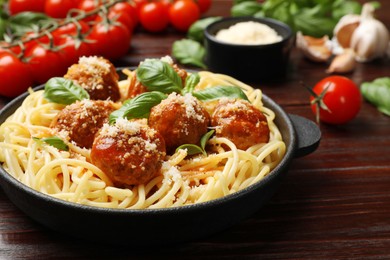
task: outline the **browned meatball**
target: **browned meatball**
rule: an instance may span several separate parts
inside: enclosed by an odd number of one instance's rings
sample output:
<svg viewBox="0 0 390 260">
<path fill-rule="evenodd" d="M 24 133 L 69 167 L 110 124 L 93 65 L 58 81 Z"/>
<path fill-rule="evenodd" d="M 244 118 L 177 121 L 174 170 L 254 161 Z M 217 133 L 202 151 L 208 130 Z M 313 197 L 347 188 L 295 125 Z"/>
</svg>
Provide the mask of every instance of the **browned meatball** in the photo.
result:
<svg viewBox="0 0 390 260">
<path fill-rule="evenodd" d="M 211 121 L 212 126 L 216 127 L 216 136 L 225 137 L 233 142 L 237 148 L 244 150 L 257 143 L 265 143 L 269 141 L 269 129 L 266 117 L 262 112 L 247 101 L 243 100 L 237 100 L 221 99 L 212 116 Z"/>
<path fill-rule="evenodd" d="M 81 147 L 88 148 L 92 147 L 93 140 L 95 135 L 98 131 L 108 119 L 111 112 L 113 112 L 116 108 L 114 103 L 110 101 L 94 100 L 84 100 L 82 101 L 78 101 L 65 107 L 62 111 L 60 111 L 52 122 L 50 126 L 59 136 L 67 140 L 72 141 Z"/>
<path fill-rule="evenodd" d="M 136 120 L 130 121 L 126 119 L 119 118 L 114 125 L 105 124 L 96 136 L 91 152 L 91 162 L 101 169 L 113 182 L 116 187 L 128 187 L 132 185 L 144 184 L 160 173 L 162 162 L 166 154 L 165 149 L 165 144 L 163 139 L 159 133 L 145 124 L 140 123 Z"/>
<path fill-rule="evenodd" d="M 198 144 L 201 137 L 206 133 L 210 120 L 210 116 L 202 106 L 198 100 L 189 94 L 182 96 L 175 93 L 172 93 L 158 105 L 152 108 L 149 118 L 149 125 L 160 133 L 164 137 L 167 149 L 167 151 L 172 152 L 179 146 L 183 144 Z"/>
<path fill-rule="evenodd" d="M 132 98 L 138 95 L 148 91 L 147 87 L 145 86 L 137 80 L 136 73 L 136 71 L 133 71 L 131 76 L 130 85 L 128 91 L 128 98 Z M 184 86 L 187 76 L 187 71 L 183 69 L 181 69 L 175 64 L 171 61 L 168 60 L 167 62 L 170 64 L 177 73 L 181 79 Z"/>
<path fill-rule="evenodd" d="M 120 93 L 118 83 L 119 76 L 116 71 L 112 63 L 108 60 L 101 57 L 92 56 L 90 57 L 81 57 L 78 63 L 73 65 L 68 69 L 67 74 L 63 77 L 70 79 L 74 81 L 84 88 L 90 95 L 90 99 L 95 100 L 106 100 L 117 101 L 120 97 Z"/>
</svg>

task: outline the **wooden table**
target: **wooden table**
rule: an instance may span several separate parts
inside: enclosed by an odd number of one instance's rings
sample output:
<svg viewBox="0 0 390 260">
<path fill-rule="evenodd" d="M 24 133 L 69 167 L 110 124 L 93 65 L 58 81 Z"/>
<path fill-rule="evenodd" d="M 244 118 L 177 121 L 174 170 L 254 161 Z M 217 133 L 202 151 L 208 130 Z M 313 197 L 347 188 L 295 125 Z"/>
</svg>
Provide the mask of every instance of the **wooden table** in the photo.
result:
<svg viewBox="0 0 390 260">
<path fill-rule="evenodd" d="M 251 217 L 227 230 L 204 239 L 183 244 L 156 248 L 128 248 L 105 245 L 95 245 L 87 241 L 78 240 L 52 231 L 36 223 L 14 206 L 0 189 L 0 259 L 81 258 L 140 258 L 154 256 L 174 258 L 218 258 L 299 259 L 390 259 L 390 118 L 380 113 L 370 103 L 364 102 L 361 110 L 356 119 L 347 124 L 339 126 L 321 124 L 322 140 L 316 152 L 310 155 L 293 161 L 287 176 L 271 201 Z M 314 120 L 308 101 L 308 93 L 300 84 L 301 80 L 311 87 L 325 75 L 326 64 L 315 64 L 304 59 L 300 53 L 294 50 L 291 57 L 290 72 L 287 80 L 277 83 L 269 83 L 259 84 L 264 93 L 276 101 L 289 113 L 296 114 Z M 132 48 L 128 56 L 117 62 L 118 66 L 127 65 L 134 66 L 146 57 L 160 57 L 171 53 L 172 42 L 185 36 L 171 31 L 161 34 L 134 33 L 132 44 Z M 371 63 L 360 64 L 354 72 L 347 75 L 358 84 L 385 76 L 390 76 L 390 60 L 379 60 Z M 231 0 L 214 0 L 213 7 L 206 15 L 229 15 Z M 382 6 L 376 16 L 390 28 L 390 1 L 381 1 Z M 0 108 L 9 100 L 3 98 L 0 102 Z"/>
</svg>

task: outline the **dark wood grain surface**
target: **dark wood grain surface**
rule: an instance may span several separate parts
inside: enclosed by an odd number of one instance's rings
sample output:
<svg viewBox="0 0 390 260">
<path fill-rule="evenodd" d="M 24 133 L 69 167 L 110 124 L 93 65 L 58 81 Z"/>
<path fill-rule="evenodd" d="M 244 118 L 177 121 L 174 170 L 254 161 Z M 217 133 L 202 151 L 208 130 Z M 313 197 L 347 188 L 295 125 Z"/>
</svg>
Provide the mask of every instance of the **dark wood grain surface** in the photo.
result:
<svg viewBox="0 0 390 260">
<path fill-rule="evenodd" d="M 289 171 L 280 188 L 270 202 L 249 218 L 225 231 L 203 239 L 182 244 L 154 248 L 146 247 L 140 248 L 95 244 L 54 232 L 36 223 L 14 206 L 0 189 L 0 259 L 83 258 L 134 258 L 159 257 L 180 259 L 185 258 L 219 258 L 292 259 L 390 259 L 390 118 L 380 113 L 370 103 L 364 102 L 361 110 L 356 119 L 342 126 L 321 125 L 322 140 L 316 152 L 305 157 L 294 159 Z M 325 76 L 326 64 L 315 64 L 304 59 L 298 51 L 294 50 L 292 54 L 288 78 L 281 82 L 266 82 L 255 85 L 282 106 L 289 113 L 296 114 L 314 120 L 308 101 L 308 92 L 300 85 L 301 80 L 311 86 Z M 171 31 L 160 34 L 151 34 L 138 31 L 133 35 L 131 52 L 127 56 L 117 62 L 116 66 L 134 66 L 147 57 L 159 57 L 170 54 L 172 42 L 185 36 Z M 390 76 L 390 60 L 386 59 L 359 65 L 353 73 L 347 75 L 358 84 L 385 76 Z M 211 16 L 218 15 L 228 16 L 232 3 L 227 0 L 214 0 L 212 9 L 206 14 Z M 390 29 L 390 1 L 383 1 L 381 9 L 376 14 Z M 0 108 L 10 100 L 0 98 Z"/>
</svg>

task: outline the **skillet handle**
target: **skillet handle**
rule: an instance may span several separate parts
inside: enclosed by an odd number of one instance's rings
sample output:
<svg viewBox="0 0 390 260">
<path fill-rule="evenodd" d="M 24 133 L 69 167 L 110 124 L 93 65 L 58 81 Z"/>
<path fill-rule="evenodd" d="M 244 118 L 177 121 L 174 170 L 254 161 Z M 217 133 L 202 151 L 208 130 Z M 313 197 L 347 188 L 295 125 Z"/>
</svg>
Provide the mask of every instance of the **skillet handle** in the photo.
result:
<svg viewBox="0 0 390 260">
<path fill-rule="evenodd" d="M 305 156 L 315 151 L 319 145 L 321 138 L 321 133 L 320 129 L 317 124 L 310 120 L 303 117 L 297 115 L 289 114 L 289 116 L 295 129 L 297 141 L 297 148 L 294 153 L 294 157 L 300 157 Z"/>
</svg>

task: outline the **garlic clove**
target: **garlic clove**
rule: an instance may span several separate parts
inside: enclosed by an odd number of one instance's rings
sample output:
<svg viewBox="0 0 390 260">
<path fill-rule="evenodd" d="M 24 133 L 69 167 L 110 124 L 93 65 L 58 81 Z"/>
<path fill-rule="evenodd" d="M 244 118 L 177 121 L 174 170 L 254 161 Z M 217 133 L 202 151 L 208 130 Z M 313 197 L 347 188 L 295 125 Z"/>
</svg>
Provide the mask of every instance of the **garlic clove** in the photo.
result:
<svg viewBox="0 0 390 260">
<path fill-rule="evenodd" d="M 297 34 L 296 45 L 297 43 L 297 48 L 301 50 L 304 55 L 309 59 L 316 62 L 326 62 L 331 56 L 332 54 L 330 42 L 328 35 L 321 38 L 317 38 L 303 35 L 300 31 Z"/>
<path fill-rule="evenodd" d="M 354 70 L 356 66 L 357 63 L 355 58 L 355 54 L 353 50 L 351 49 L 345 49 L 343 53 L 339 55 L 335 56 L 326 72 L 330 74 L 332 73 L 336 73 L 341 74 L 348 73 Z"/>
<path fill-rule="evenodd" d="M 336 25 L 333 32 L 336 39 L 340 46 L 344 48 L 349 48 L 351 41 L 352 36 L 356 28 L 360 25 L 361 19 L 360 15 L 354 14 L 348 14 L 344 16 L 343 16 Z"/>
</svg>

